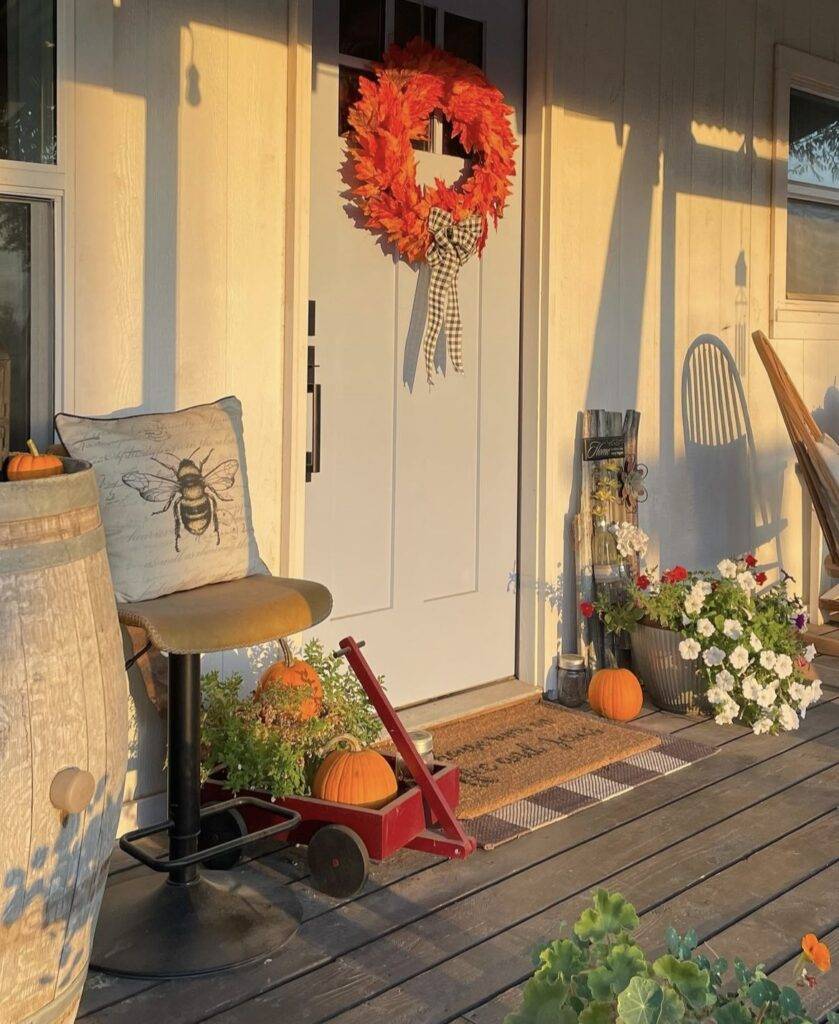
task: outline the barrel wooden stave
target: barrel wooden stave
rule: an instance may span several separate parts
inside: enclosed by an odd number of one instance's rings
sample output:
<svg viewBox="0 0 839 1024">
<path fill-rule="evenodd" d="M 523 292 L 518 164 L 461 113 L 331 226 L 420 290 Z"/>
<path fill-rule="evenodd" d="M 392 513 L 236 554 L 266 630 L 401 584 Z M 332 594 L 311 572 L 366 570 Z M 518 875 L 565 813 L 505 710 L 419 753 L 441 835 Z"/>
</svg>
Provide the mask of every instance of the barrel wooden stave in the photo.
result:
<svg viewBox="0 0 839 1024">
<path fill-rule="evenodd" d="M 69 474 L 37 481 L 0 483 L 0 774 L 4 782 L 0 790 L 0 866 L 5 887 L 0 915 L 0 1019 L 13 1024 L 72 1021 L 75 1016 L 121 807 L 127 750 L 126 684 L 121 641 L 92 470 L 67 459 Z M 66 815 L 51 805 L 49 793 L 53 777 L 68 766 L 91 771 L 95 781 L 94 799 L 82 813 Z"/>
</svg>

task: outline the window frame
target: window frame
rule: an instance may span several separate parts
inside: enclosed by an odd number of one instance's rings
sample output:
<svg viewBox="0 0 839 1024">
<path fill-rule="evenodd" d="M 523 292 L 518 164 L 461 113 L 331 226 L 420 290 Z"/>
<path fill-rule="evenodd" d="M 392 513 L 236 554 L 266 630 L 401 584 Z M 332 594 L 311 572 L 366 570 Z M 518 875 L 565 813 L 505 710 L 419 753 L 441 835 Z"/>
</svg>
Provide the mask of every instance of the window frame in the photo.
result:
<svg viewBox="0 0 839 1024">
<path fill-rule="evenodd" d="M 772 273 L 771 290 L 772 336 L 785 336 L 784 324 L 808 324 L 808 333 L 818 333 L 818 325 L 829 328 L 830 337 L 836 336 L 839 325 L 839 298 L 789 297 L 787 286 L 787 254 L 788 200 L 798 198 L 839 205 L 839 190 L 788 181 L 790 95 L 793 89 L 839 103 L 839 64 L 778 44 L 775 49 L 774 133 L 772 151 Z"/>
<path fill-rule="evenodd" d="M 75 28 L 73 0 L 56 0 L 56 102 L 57 160 L 55 165 L 0 159 L 0 194 L 17 199 L 48 200 L 53 206 L 54 293 L 53 300 L 53 398 L 55 410 L 73 408 L 74 342 L 73 324 L 74 318 L 74 296 L 72 215 L 74 191 L 74 54 Z"/>
</svg>

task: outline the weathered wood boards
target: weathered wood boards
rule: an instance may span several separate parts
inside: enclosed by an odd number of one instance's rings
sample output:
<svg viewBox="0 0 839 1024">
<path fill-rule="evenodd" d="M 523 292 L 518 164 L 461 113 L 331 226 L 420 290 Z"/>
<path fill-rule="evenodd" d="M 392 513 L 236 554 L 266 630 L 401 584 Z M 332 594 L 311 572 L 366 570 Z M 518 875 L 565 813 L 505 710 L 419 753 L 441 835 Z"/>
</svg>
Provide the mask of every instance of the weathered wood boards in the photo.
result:
<svg viewBox="0 0 839 1024">
<path fill-rule="evenodd" d="M 29 482 L 0 482 L 0 824 L 0 858 L 3 912 L 0 921 L 0 1021 L 16 1024 L 35 1018 L 41 1024 L 74 1020 L 87 968 L 89 950 L 122 801 L 127 750 L 126 687 L 122 648 L 92 469 L 66 459 L 67 475 Z M 55 776 L 70 769 L 76 770 L 76 786 L 54 786 Z M 93 789 L 80 811 L 74 811 L 80 791 L 83 799 Z"/>
<path fill-rule="evenodd" d="M 591 672 L 619 660 L 614 638 L 606 634 L 602 623 L 597 616 L 586 617 L 579 610 L 581 605 L 614 595 L 624 587 L 628 576 L 637 573 L 637 558 L 626 559 L 620 556 L 611 527 L 616 523 L 627 521 L 637 524 L 637 505 L 631 506 L 621 497 L 625 470 L 634 470 L 637 463 L 637 444 L 640 415 L 635 409 L 625 413 L 595 409 L 582 414 L 580 508 L 574 522 L 576 555 L 579 647 Z"/>
</svg>

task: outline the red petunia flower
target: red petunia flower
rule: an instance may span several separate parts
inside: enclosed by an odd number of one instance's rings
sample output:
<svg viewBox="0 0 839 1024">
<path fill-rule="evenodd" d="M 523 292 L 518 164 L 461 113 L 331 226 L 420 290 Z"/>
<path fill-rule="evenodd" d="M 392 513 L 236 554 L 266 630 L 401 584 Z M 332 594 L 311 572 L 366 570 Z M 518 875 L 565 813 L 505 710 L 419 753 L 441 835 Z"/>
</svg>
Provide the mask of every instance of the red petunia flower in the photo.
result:
<svg viewBox="0 0 839 1024">
<path fill-rule="evenodd" d="M 593 615 L 595 610 L 594 605 L 590 602 L 584 601 L 580 603 L 580 611 L 584 617 L 588 619 Z"/>
<path fill-rule="evenodd" d="M 671 584 L 683 581 L 688 578 L 688 573 L 685 567 L 678 565 L 667 571 L 662 575 L 663 582 Z"/>
<path fill-rule="evenodd" d="M 648 589 L 650 585 L 650 579 L 644 574 L 639 574 L 636 580 L 636 585 L 639 589 L 644 590 Z"/>
<path fill-rule="evenodd" d="M 753 554 L 749 553 L 744 556 L 744 560 L 747 566 L 753 568 L 757 563 L 757 559 Z"/>
<path fill-rule="evenodd" d="M 754 579 L 758 585 L 762 585 L 766 582 L 767 578 L 767 574 L 764 572 L 759 572 L 754 575 Z"/>
</svg>

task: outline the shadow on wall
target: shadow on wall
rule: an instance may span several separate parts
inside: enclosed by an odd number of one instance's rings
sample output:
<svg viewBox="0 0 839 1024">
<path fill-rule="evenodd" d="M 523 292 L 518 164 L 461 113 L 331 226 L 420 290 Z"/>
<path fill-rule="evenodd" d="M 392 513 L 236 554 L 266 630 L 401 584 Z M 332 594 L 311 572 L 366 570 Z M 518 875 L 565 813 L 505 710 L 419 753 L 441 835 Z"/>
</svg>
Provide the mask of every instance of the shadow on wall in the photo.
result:
<svg viewBox="0 0 839 1024">
<path fill-rule="evenodd" d="M 39 843 L 35 832 L 27 865 L 4 866 L 2 906 L 0 910 L 0 975 L 6 957 L 12 966 L 26 964 L 25 975 L 33 986 L 25 991 L 5 992 L 14 1002 L 33 993 L 36 986 L 60 992 L 85 967 L 108 867 L 113 831 L 119 811 L 112 796 L 107 795 L 107 776 L 97 781 L 93 800 L 85 813 L 65 815 L 53 841 Z M 7 1020 L 3 1005 L 0 1001 L 0 1019 Z M 6 971 L 6 977 L 14 976 L 16 968 Z"/>
<path fill-rule="evenodd" d="M 839 388 L 835 383 L 827 388 L 821 406 L 813 411 L 813 416 L 820 429 L 830 436 L 839 444 Z"/>
<path fill-rule="evenodd" d="M 760 466 L 743 385 L 734 357 L 719 337 L 705 333 L 694 340 L 687 351 L 682 370 L 681 397 L 685 460 L 681 507 L 692 528 L 680 534 L 679 559 L 692 566 L 714 565 L 722 556 L 742 553 L 774 541 L 776 546 L 776 566 L 782 562 L 780 536 L 786 524 L 780 517 L 785 461 L 773 467 Z"/>
</svg>

